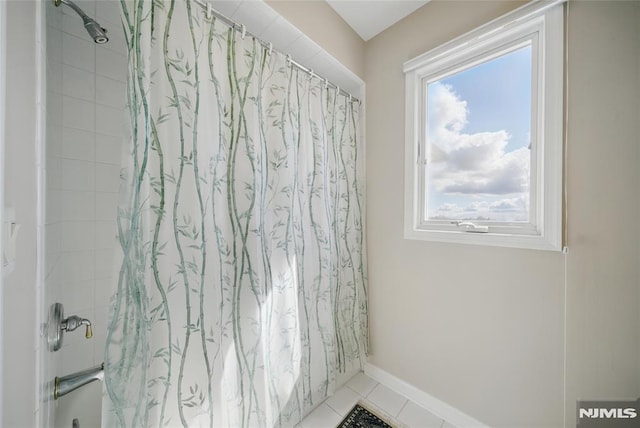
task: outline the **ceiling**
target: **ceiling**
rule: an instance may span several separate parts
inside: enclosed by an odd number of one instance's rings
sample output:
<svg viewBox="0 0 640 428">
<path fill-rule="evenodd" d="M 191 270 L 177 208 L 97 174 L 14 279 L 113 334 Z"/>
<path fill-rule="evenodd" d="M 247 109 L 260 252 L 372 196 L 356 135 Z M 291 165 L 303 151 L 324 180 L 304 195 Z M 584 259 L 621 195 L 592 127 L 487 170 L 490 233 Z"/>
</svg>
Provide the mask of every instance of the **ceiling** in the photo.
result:
<svg viewBox="0 0 640 428">
<path fill-rule="evenodd" d="M 366 41 L 372 38 L 376 35 L 395 23 L 413 12 L 428 2 L 430 0 L 326 0 L 329 5 L 352 27 L 360 37 Z"/>
</svg>

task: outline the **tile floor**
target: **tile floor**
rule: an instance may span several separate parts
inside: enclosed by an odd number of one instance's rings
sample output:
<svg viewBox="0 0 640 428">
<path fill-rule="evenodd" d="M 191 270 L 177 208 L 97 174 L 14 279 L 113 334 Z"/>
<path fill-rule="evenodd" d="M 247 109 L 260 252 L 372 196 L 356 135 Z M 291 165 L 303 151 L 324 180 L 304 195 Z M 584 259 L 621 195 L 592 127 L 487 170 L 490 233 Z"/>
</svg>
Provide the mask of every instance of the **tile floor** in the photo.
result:
<svg viewBox="0 0 640 428">
<path fill-rule="evenodd" d="M 297 428 L 335 428 L 346 416 L 356 403 L 361 402 L 367 407 L 390 422 L 394 427 L 401 428 L 454 428 L 454 426 L 434 415 L 425 409 L 367 376 L 363 373 L 359 373 L 351 379 L 340 389 L 320 405 L 299 424 Z"/>
</svg>

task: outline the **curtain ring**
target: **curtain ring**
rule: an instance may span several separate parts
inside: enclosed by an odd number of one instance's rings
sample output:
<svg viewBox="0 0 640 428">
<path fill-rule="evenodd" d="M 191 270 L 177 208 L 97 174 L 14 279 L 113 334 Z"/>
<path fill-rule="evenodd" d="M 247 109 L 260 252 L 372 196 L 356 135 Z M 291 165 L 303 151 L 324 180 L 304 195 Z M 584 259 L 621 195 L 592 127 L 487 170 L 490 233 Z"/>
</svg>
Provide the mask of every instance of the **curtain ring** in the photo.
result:
<svg viewBox="0 0 640 428">
<path fill-rule="evenodd" d="M 328 89 L 328 79 L 326 78 L 324 78 L 324 88 L 325 90 Z"/>
<path fill-rule="evenodd" d="M 244 41 L 246 34 L 246 28 L 244 24 L 242 25 L 241 26 L 241 37 Z"/>
<path fill-rule="evenodd" d="M 269 41 L 268 48 L 268 55 L 271 56 L 273 49 L 273 44 L 270 42 Z"/>
<path fill-rule="evenodd" d="M 286 59 L 287 66 L 290 66 L 291 64 L 291 58 L 290 54 L 287 54 Z"/>
<path fill-rule="evenodd" d="M 206 4 L 206 18 L 209 20 L 211 20 L 213 16 L 212 7 L 210 3 L 208 1 Z"/>
</svg>

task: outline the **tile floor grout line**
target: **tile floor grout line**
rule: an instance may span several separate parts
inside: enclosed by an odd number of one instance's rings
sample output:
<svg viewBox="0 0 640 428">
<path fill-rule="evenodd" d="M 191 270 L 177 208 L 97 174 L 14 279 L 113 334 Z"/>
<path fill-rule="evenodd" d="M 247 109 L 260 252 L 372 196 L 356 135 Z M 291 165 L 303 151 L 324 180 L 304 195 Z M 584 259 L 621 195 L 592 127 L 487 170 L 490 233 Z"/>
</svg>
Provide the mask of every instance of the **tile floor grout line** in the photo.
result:
<svg viewBox="0 0 640 428">
<path fill-rule="evenodd" d="M 357 391 L 356 391 L 348 385 L 346 383 L 344 386 L 349 389 L 357 395 L 362 398 L 365 398 Z"/>
<path fill-rule="evenodd" d="M 365 382 L 357 382 L 358 386 L 362 383 L 369 385 L 373 382 L 373 387 L 364 395 L 346 382 L 342 387 L 346 387 L 346 390 L 354 394 L 357 399 L 356 404 L 362 404 L 365 408 L 369 407 L 373 410 L 379 412 L 388 419 L 390 423 L 394 424 L 399 428 L 408 428 L 412 427 L 401 420 L 400 416 L 410 403 L 440 419 L 437 428 L 454 428 L 445 419 L 432 414 L 429 409 L 426 409 L 402 394 L 400 394 L 393 390 L 365 375 L 364 375 L 369 381 Z M 384 409 L 376 404 L 369 398 L 380 385 L 388 389 L 403 399 L 404 401 L 395 415 L 388 412 Z M 339 411 L 329 404 L 330 395 L 319 407 L 326 405 L 330 412 L 339 417 L 341 420 L 345 418 L 353 406 L 348 409 L 346 414 L 342 415 Z M 305 420 L 299 422 L 298 428 L 313 428 L 309 425 L 305 425 Z M 338 405 L 337 400 L 334 404 Z"/>
<path fill-rule="evenodd" d="M 323 403 L 325 404 L 330 408 L 342 418 L 343 418 L 347 415 L 344 415 L 338 411 L 338 410 L 334 408 L 328 403 L 328 399 Z"/>
<path fill-rule="evenodd" d="M 374 390 L 375 392 L 376 388 L 381 385 L 379 382 L 376 382 L 375 386 L 371 389 L 365 397 L 365 398 L 369 398 L 369 397 L 373 392 Z"/>
<path fill-rule="evenodd" d="M 395 414 L 394 418 L 397 419 L 398 419 L 401 412 L 407 404 L 409 400 L 405 398 L 405 403 L 402 405 L 400 410 Z"/>
<path fill-rule="evenodd" d="M 399 417 L 402 412 L 406 407 L 408 404 L 410 400 L 408 399 L 407 398 L 404 404 L 399 411 L 396 416 L 397 419 L 399 419 Z"/>
</svg>

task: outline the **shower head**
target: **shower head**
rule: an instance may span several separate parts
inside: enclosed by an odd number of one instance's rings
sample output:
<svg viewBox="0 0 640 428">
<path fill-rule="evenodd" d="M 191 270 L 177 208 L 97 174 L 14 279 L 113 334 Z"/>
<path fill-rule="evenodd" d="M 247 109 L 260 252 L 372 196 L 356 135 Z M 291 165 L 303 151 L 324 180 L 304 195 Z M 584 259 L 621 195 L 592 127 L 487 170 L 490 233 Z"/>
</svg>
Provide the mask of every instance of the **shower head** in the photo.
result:
<svg viewBox="0 0 640 428">
<path fill-rule="evenodd" d="M 97 44 L 102 44 L 107 43 L 109 39 L 106 34 L 107 30 L 103 28 L 94 20 L 86 16 L 83 18 L 84 22 L 84 26 L 87 31 Z"/>
<path fill-rule="evenodd" d="M 95 43 L 100 44 L 108 43 L 107 30 L 99 25 L 96 21 L 85 14 L 83 10 L 70 0 L 54 0 L 54 3 L 57 8 L 60 4 L 64 4 L 68 6 L 74 10 L 83 20 L 85 28 L 89 34 L 93 39 Z"/>
</svg>

